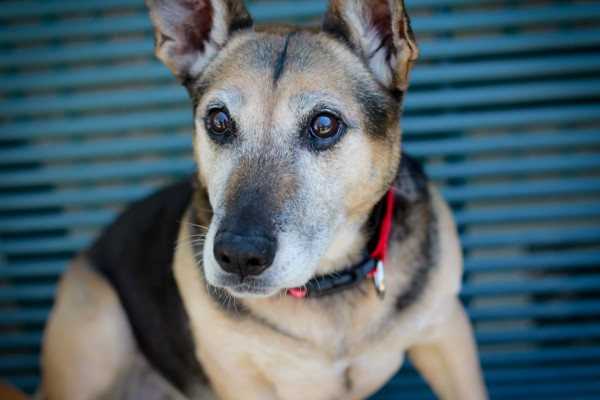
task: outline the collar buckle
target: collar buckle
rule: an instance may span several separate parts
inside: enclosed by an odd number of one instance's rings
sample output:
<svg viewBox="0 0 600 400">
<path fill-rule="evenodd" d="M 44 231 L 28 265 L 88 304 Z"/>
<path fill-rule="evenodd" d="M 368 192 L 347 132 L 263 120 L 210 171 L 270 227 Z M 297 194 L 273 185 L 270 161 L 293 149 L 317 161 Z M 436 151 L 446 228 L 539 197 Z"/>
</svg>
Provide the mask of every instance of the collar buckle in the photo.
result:
<svg viewBox="0 0 600 400">
<path fill-rule="evenodd" d="M 385 280 L 384 263 L 380 260 L 378 260 L 374 271 L 373 277 L 373 281 L 375 289 L 380 299 L 384 298 L 386 289 Z"/>
</svg>

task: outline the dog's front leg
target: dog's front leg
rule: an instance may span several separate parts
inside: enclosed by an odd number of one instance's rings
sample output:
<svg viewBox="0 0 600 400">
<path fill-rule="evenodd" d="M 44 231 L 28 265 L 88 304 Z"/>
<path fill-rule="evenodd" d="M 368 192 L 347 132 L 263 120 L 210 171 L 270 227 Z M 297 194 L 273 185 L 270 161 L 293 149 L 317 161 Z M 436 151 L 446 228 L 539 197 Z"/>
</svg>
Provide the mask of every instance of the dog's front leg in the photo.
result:
<svg viewBox="0 0 600 400">
<path fill-rule="evenodd" d="M 411 361 L 439 398 L 445 400 L 480 400 L 487 399 L 487 393 L 482 378 L 481 370 L 479 365 L 475 343 L 470 322 L 460 301 L 455 299 L 451 311 L 440 330 L 441 334 L 434 341 L 418 344 L 408 350 Z"/>
</svg>

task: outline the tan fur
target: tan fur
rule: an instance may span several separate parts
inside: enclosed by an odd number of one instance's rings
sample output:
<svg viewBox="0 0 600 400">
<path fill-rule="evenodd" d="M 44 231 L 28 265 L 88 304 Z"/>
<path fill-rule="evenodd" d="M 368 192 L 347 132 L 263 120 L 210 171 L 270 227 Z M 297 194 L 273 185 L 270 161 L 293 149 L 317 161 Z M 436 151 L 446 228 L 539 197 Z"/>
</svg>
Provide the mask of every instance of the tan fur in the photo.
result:
<svg viewBox="0 0 600 400">
<path fill-rule="evenodd" d="M 194 94 L 199 85 L 203 92 L 196 97 L 194 148 L 199 186 L 183 220 L 188 221 L 193 207 L 198 225 L 207 228 L 200 254 L 190 241 L 194 233 L 188 223 L 181 226 L 172 270 L 189 318 L 196 355 L 213 388 L 201 386 L 190 398 L 253 399 L 364 399 L 382 386 L 401 366 L 406 350 L 441 399 L 486 399 L 470 326 L 458 298 L 463 264 L 455 226 L 449 209 L 432 185 L 411 195 L 412 180 L 396 176 L 401 156 L 400 106 L 393 94 L 407 89 L 409 72 L 418 53 L 402 0 L 331 0 L 323 32 L 281 25 L 235 31 L 228 28 L 249 18 L 240 0 L 205 0 L 177 1 L 148 0 L 157 37 L 156 54 Z M 44 350 L 44 387 L 50 399 L 88 399 L 132 393 L 128 382 L 141 373 L 153 375 L 153 387 L 174 399 L 181 395 L 165 383 L 138 352 L 125 314 L 111 286 L 80 259 L 63 278 L 55 310 L 47 329 Z M 261 282 L 239 289 L 227 284 L 226 275 L 213 254 L 216 233 L 245 188 L 272 194 L 268 217 L 286 226 L 277 232 L 277 253 L 272 264 L 260 276 Z M 369 238 L 363 229 L 374 207 L 395 181 L 401 210 L 389 243 L 386 271 L 386 297 L 381 301 L 367 279 L 358 287 L 321 299 L 299 301 L 285 294 L 288 288 L 302 286 L 314 275 L 332 273 L 357 262 Z M 322 108 L 339 113 L 347 129 L 339 144 L 325 152 L 309 151 L 298 128 Z M 226 109 L 236 126 L 235 145 L 219 145 L 207 132 L 206 115 L 215 106 Z M 214 14 L 203 46 L 189 46 L 183 25 L 191 29 L 200 9 Z M 430 265 L 423 289 L 399 305 L 402 294 L 410 293 L 417 270 L 424 263 Z M 208 287 L 224 289 L 231 307 L 219 303 L 209 291 Z M 379 45 L 386 28 L 391 31 L 391 49 Z M 379 16 L 388 7 L 391 15 L 388 28 Z M 342 31 L 353 48 L 335 37 Z"/>
<path fill-rule="evenodd" d="M 485 399 L 470 328 L 456 296 L 460 288 L 461 258 L 454 223 L 449 210 L 434 188 L 429 188 L 440 237 L 440 259 L 423 298 L 409 309 L 390 320 L 390 309 L 399 290 L 408 279 L 404 262 L 409 257 L 411 242 L 401 246 L 391 243 L 387 277 L 390 289 L 383 304 L 373 291 L 351 309 L 329 309 L 321 303 L 304 303 L 287 296 L 264 299 L 245 299 L 238 305 L 240 313 L 249 311 L 253 318 L 231 319 L 209 296 L 190 247 L 182 246 L 176 252 L 175 275 L 191 320 L 196 343 L 200 344 L 196 351 L 220 399 L 336 399 L 365 398 L 394 374 L 402 363 L 404 351 L 413 347 L 412 357 L 418 358 L 420 369 L 442 399 Z M 435 357 L 447 357 L 452 364 L 441 371 Z M 343 385 L 348 376 L 354 388 L 350 395 Z M 227 371 L 236 370 L 236 384 L 232 385 Z M 190 235 L 188 226 L 182 226 L 180 240 Z M 448 378 L 438 377 L 439 373 L 450 374 Z M 452 340 L 461 347 L 451 346 Z"/>
<path fill-rule="evenodd" d="M 112 390 L 120 375 L 128 371 L 131 366 L 135 345 L 127 319 L 120 305 L 116 294 L 107 281 L 92 270 L 81 256 L 73 264 L 61 279 L 59 291 L 53 311 L 45 331 L 42 358 L 44 396 L 51 400 L 76 399 L 102 399 Z"/>
</svg>

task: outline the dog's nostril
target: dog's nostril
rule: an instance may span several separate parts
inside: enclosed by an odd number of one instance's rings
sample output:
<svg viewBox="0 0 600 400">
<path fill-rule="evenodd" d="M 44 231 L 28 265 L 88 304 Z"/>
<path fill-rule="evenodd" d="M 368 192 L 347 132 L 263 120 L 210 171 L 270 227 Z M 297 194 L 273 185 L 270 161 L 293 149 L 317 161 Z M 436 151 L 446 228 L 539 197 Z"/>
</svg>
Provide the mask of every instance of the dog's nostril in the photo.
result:
<svg viewBox="0 0 600 400">
<path fill-rule="evenodd" d="M 231 263 L 231 261 L 229 257 L 225 255 L 222 255 L 220 260 L 225 263 Z"/>
<path fill-rule="evenodd" d="M 250 267 L 257 267 L 261 265 L 261 264 L 258 259 L 254 258 L 251 258 L 253 259 L 248 260 L 247 265 Z"/>
</svg>

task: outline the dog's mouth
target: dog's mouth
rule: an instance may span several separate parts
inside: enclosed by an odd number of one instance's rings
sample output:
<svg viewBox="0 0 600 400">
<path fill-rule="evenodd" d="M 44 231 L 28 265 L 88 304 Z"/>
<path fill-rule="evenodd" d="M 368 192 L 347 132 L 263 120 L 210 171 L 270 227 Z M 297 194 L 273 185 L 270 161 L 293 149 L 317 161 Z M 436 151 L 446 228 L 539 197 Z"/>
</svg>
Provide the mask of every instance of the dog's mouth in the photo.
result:
<svg viewBox="0 0 600 400">
<path fill-rule="evenodd" d="M 223 289 L 230 293 L 232 296 L 240 298 L 257 297 L 265 298 L 266 297 L 272 297 L 278 294 L 282 291 L 281 287 L 271 285 L 270 283 L 263 279 L 256 277 L 248 277 L 240 278 L 236 276 L 228 276 L 229 274 L 222 277 L 212 284 L 212 285 Z"/>
</svg>

